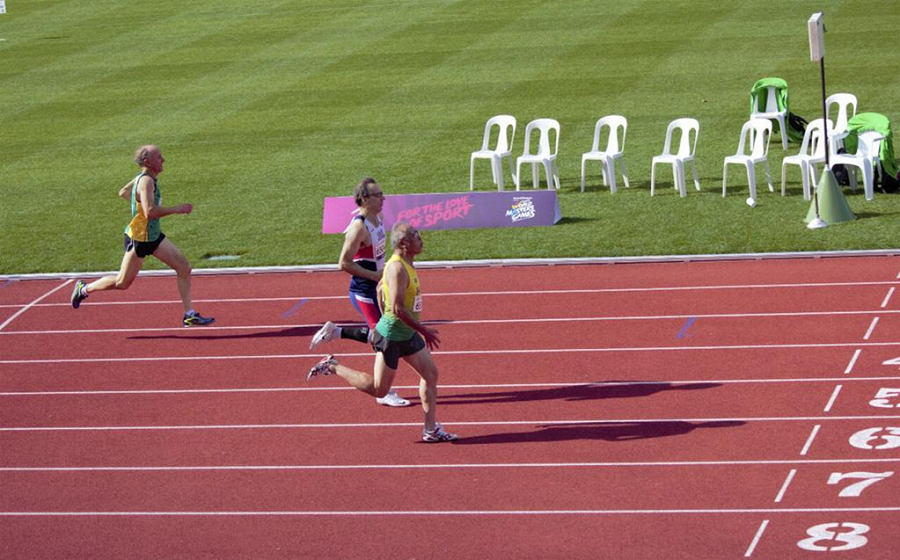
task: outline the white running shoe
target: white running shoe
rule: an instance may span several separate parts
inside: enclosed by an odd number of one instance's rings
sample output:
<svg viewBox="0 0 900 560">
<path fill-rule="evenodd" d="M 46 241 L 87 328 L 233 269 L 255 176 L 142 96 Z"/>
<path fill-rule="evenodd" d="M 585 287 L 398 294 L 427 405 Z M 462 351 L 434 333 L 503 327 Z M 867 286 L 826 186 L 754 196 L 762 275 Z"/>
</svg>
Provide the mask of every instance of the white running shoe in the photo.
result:
<svg viewBox="0 0 900 560">
<path fill-rule="evenodd" d="M 381 398 L 376 398 L 376 402 L 381 405 L 392 407 L 406 407 L 411 405 L 410 401 L 403 398 L 398 395 L 394 390 L 390 390 L 385 397 Z"/>
<path fill-rule="evenodd" d="M 333 338 L 336 326 L 333 322 L 327 321 L 313 337 L 310 343 L 310 350 L 312 350 L 322 342 L 330 342 Z"/>
<path fill-rule="evenodd" d="M 333 373 L 331 368 L 339 364 L 333 355 L 326 356 L 310 369 L 307 378 L 308 381 L 317 376 L 323 375 L 332 375 Z"/>
<path fill-rule="evenodd" d="M 446 432 L 440 424 L 436 424 L 433 431 L 427 431 L 423 429 L 423 433 L 422 440 L 427 443 L 435 443 L 453 441 L 458 439 L 457 435 Z"/>
</svg>

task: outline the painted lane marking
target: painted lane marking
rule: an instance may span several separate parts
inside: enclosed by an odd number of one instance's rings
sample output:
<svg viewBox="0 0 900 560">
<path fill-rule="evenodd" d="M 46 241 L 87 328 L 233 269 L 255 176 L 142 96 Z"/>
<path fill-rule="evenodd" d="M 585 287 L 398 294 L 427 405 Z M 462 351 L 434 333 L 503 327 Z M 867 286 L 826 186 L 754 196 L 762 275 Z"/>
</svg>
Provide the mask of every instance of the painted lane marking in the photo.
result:
<svg viewBox="0 0 900 560">
<path fill-rule="evenodd" d="M 164 516 L 180 517 L 185 516 L 300 516 L 307 517 L 330 516 L 462 516 L 538 516 L 561 515 L 631 515 L 654 514 L 669 515 L 680 514 L 765 514 L 852 513 L 885 513 L 900 512 L 900 506 L 894 507 L 799 508 L 671 509 L 613 509 L 607 510 L 591 509 L 569 510 L 424 510 L 342 511 L 97 511 L 50 512 L 26 511 L 0 512 L 1 517 L 131 517 Z"/>
<path fill-rule="evenodd" d="M 15 319 L 47 297 L 58 291 L 72 282 L 73 280 L 69 279 L 44 294 L 20 309 L 0 325 L 0 332 Z"/>
<path fill-rule="evenodd" d="M 873 332 L 879 320 L 879 317 L 874 317 L 868 329 L 863 338 L 863 340 L 869 340 L 869 339 Z"/>
<path fill-rule="evenodd" d="M 844 372 L 846 374 L 850 374 L 857 360 L 861 353 L 862 349 L 857 349 L 854 353 L 847 367 Z"/>
<path fill-rule="evenodd" d="M 834 390 L 829 400 L 824 409 L 824 412 L 829 412 L 834 404 L 842 388 L 842 385 L 837 385 Z"/>
<path fill-rule="evenodd" d="M 493 421 L 459 421 L 442 423 L 449 426 L 570 426 L 636 424 L 734 422 L 767 422 L 873 420 L 900 420 L 900 415 L 870 415 L 866 416 L 798 417 L 740 417 L 718 418 L 662 418 L 650 419 L 634 418 L 630 419 L 552 420 Z M 192 430 L 223 430 L 242 429 L 247 430 L 270 429 L 361 429 L 384 428 L 406 428 L 412 426 L 421 426 L 421 422 L 393 422 L 391 423 L 325 423 L 202 425 L 155 425 L 133 426 L 60 426 L 0 427 L 0 432 L 97 431 L 155 431 Z M 821 425 L 816 425 L 801 455 L 805 455 Z"/>
<path fill-rule="evenodd" d="M 805 456 L 809 450 L 821 426 L 817 423 L 813 428 L 810 435 L 807 440 L 803 448 L 800 453 L 801 456 Z"/>
<path fill-rule="evenodd" d="M 744 556 L 747 558 L 751 557 L 763 534 L 770 520 L 766 519 L 767 520 L 763 520 L 759 528 L 746 552 Z"/>
<path fill-rule="evenodd" d="M 687 319 L 685 324 L 676 336 L 676 338 L 682 338 L 689 337 L 692 336 L 686 333 L 690 328 L 697 318 L 696 316 L 692 316 Z"/>
<path fill-rule="evenodd" d="M 786 479 L 776 497 L 774 501 L 777 503 L 780 503 L 789 486 L 797 471 L 796 469 L 791 469 Z"/>
<path fill-rule="evenodd" d="M 299 308 L 305 304 L 308 300 L 307 298 L 303 298 L 298 302 L 290 308 L 281 314 L 282 318 L 287 318 L 293 315 Z"/>
<path fill-rule="evenodd" d="M 886 308 L 891 298 L 895 291 L 895 287 L 891 287 L 888 292 L 880 306 L 882 308 Z"/>
<path fill-rule="evenodd" d="M 428 292 L 427 297 L 496 296 L 503 297 L 515 295 L 587 294 L 685 291 L 726 290 L 793 288 L 807 290 L 813 288 L 897 285 L 898 281 L 877 281 L 871 282 L 796 283 L 781 284 L 711 285 L 663 287 L 582 289 L 496 291 L 460 292 Z M 195 299 L 193 303 L 234 303 L 296 301 L 299 296 L 285 296 L 284 297 Z M 181 300 L 135 300 L 94 302 L 91 306 L 110 305 L 145 305 L 180 304 Z M 348 297 L 344 294 L 329 296 L 308 296 L 309 300 L 344 300 Z M 68 306 L 69 303 L 48 303 L 38 305 L 42 307 Z M 8 304 L 0 304 L 0 308 L 19 306 Z"/>
<path fill-rule="evenodd" d="M 0 472 L 103 472 L 234 471 L 295 471 L 344 470 L 407 470 L 440 469 L 455 470 L 459 469 L 518 468 L 532 469 L 559 468 L 693 467 L 700 466 L 719 466 L 724 467 L 774 465 L 827 465 L 900 463 L 900 458 L 860 459 L 827 459 L 743 460 L 709 461 L 607 462 L 547 463 L 493 463 L 425 464 L 295 465 L 214 465 L 192 466 L 93 466 L 71 467 L 0 467 Z"/>
<path fill-rule="evenodd" d="M 517 389 L 540 388 L 593 388 L 656 385 L 670 386 L 675 389 L 680 385 L 711 384 L 819 383 L 838 381 L 853 382 L 882 381 L 900 381 L 900 375 L 891 377 L 858 377 L 850 379 L 835 378 L 733 379 L 718 380 L 714 379 L 657 381 L 609 382 L 585 383 L 520 383 L 498 384 L 442 384 L 440 389 Z M 244 393 L 357 391 L 351 386 L 331 386 L 329 387 L 297 387 L 174 389 L 116 390 L 45 391 L 28 391 L 0 392 L 0 397 L 80 396 L 109 395 L 193 394 L 220 393 Z M 397 390 L 417 390 L 419 385 L 392 385 Z"/>
<path fill-rule="evenodd" d="M 854 346 L 877 347 L 887 347 L 900 346 L 899 342 L 853 343 L 777 344 L 667 347 L 621 347 L 599 348 L 525 349 L 445 351 L 431 352 L 442 356 L 544 354 L 571 353 L 645 352 L 724 350 L 840 348 Z M 122 363 L 145 362 L 196 361 L 211 361 L 236 360 L 321 358 L 321 354 L 274 354 L 276 355 L 190 356 L 163 356 L 120 358 L 71 358 L 0 360 L 0 364 L 39 364 L 62 363 Z M 371 352 L 358 352 L 334 354 L 340 357 L 372 357 Z"/>
<path fill-rule="evenodd" d="M 450 325 L 506 324 L 549 323 L 562 322 L 628 321 L 681 319 L 692 317 L 687 315 L 654 315 L 652 316 L 614 316 L 498 319 L 476 319 L 423 321 L 423 324 L 443 326 Z M 730 313 L 695 315 L 694 318 L 719 318 L 723 319 L 736 318 L 802 317 L 821 316 L 838 316 L 884 314 L 900 314 L 900 310 L 862 310 L 858 311 L 775 312 L 765 313 Z M 0 335 L 35 335 L 58 334 L 64 335 L 110 333 L 169 332 L 184 332 L 183 327 L 140 327 L 131 328 L 78 329 L 60 330 L 12 331 L 0 332 Z M 321 323 L 309 324 L 245 325 L 212 326 L 204 327 L 203 331 L 262 330 L 282 330 L 288 328 L 319 328 Z M 366 323 L 347 323 L 348 326 L 366 326 Z"/>
</svg>

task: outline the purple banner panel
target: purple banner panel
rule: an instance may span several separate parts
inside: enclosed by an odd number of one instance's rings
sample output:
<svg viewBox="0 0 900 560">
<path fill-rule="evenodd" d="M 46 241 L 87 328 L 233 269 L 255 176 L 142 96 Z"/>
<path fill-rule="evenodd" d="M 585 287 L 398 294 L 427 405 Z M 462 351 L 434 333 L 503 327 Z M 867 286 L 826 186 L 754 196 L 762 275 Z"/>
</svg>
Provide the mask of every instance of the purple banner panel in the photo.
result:
<svg viewBox="0 0 900 560">
<path fill-rule="evenodd" d="M 399 221 L 406 221 L 415 228 L 433 230 L 483 228 L 551 226 L 562 218 L 555 190 L 538 191 L 446 193 L 385 196 L 383 218 L 387 228 Z M 343 233 L 357 211 L 353 197 L 327 197 L 324 202 L 323 233 Z"/>
</svg>

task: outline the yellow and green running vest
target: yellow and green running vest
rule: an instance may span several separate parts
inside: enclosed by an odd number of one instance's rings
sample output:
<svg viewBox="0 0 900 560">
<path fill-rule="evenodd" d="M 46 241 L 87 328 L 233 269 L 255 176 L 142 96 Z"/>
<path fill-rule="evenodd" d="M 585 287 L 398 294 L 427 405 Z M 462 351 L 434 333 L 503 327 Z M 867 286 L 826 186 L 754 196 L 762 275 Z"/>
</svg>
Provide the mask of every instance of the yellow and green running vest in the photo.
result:
<svg viewBox="0 0 900 560">
<path fill-rule="evenodd" d="M 132 184 L 131 203 L 132 219 L 125 229 L 125 233 L 133 240 L 141 242 L 152 242 L 159 238 L 161 232 L 159 219 L 148 220 L 144 213 L 141 203 L 137 201 L 136 193 L 136 189 L 140 180 L 147 173 L 141 173 L 134 180 Z M 153 177 L 154 187 L 154 205 L 158 207 L 161 203 L 161 193 L 158 187 L 157 180 Z"/>
<path fill-rule="evenodd" d="M 409 340 L 416 332 L 393 313 L 392 304 L 392 298 L 386 281 L 383 285 L 383 293 L 385 301 L 385 311 L 375 328 L 384 337 L 390 340 Z M 422 299 L 418 276 L 415 268 L 402 259 L 399 254 L 394 254 L 385 265 L 385 270 L 394 262 L 401 262 L 405 268 L 409 277 L 409 283 L 404 296 L 404 305 L 407 311 L 418 321 L 422 308 Z"/>
</svg>

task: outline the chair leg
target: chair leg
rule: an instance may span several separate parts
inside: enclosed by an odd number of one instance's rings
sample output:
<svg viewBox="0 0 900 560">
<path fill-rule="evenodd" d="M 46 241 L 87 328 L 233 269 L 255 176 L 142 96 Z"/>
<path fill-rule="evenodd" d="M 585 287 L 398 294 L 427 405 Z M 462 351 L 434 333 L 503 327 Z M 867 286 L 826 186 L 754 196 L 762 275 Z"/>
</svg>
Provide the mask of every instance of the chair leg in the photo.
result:
<svg viewBox="0 0 900 560">
<path fill-rule="evenodd" d="M 810 168 L 812 167 L 811 164 L 801 164 L 801 172 L 803 184 L 804 200 L 811 200 Z"/>
<path fill-rule="evenodd" d="M 585 189 L 585 169 L 586 159 L 582 158 L 581 167 L 581 192 L 583 193 Z"/>
<path fill-rule="evenodd" d="M 557 191 L 561 189 L 559 174 L 558 162 L 554 159 L 551 166 L 552 167 L 553 175 L 555 183 L 555 187 Z"/>
<path fill-rule="evenodd" d="M 785 196 L 786 178 L 786 169 L 787 163 L 783 162 L 781 172 L 782 176 L 781 189 L 781 196 L 783 197 Z M 804 164 L 800 164 L 802 170 Z"/>
<path fill-rule="evenodd" d="M 747 170 L 748 182 L 750 190 L 750 198 L 756 201 L 757 197 L 757 192 L 755 178 L 755 170 L 753 164 L 748 162 L 746 166 Z"/>
<path fill-rule="evenodd" d="M 684 161 L 676 161 L 673 165 L 673 172 L 675 180 L 675 184 L 680 197 L 686 197 L 686 179 L 684 165 Z"/>
<path fill-rule="evenodd" d="M 532 166 L 533 188 L 537 189 L 539 185 L 539 171 L 537 162 L 530 165 Z"/>
<path fill-rule="evenodd" d="M 728 166 L 726 162 L 723 166 L 723 175 L 722 192 L 722 196 L 725 197 L 726 196 L 727 178 L 727 170 Z"/>
<path fill-rule="evenodd" d="M 517 174 L 515 170 L 514 169 L 512 157 L 511 155 L 506 157 L 510 173 L 514 182 L 518 181 L 517 180 Z"/>
<path fill-rule="evenodd" d="M 475 189 L 474 188 L 474 166 L 475 158 L 471 158 L 470 161 L 470 191 Z"/>
<path fill-rule="evenodd" d="M 514 176 L 515 183 L 516 187 L 516 190 L 519 191 L 520 190 L 521 168 L 521 162 L 517 162 L 516 168 L 516 172 Z"/>
<path fill-rule="evenodd" d="M 543 165 L 544 169 L 547 180 L 547 184 L 548 190 L 554 190 L 555 186 L 554 181 L 553 162 L 548 160 L 544 160 Z"/>
<path fill-rule="evenodd" d="M 502 172 L 502 161 L 500 156 L 494 156 L 491 161 L 496 183 L 499 191 L 504 191 L 504 186 Z"/>
<path fill-rule="evenodd" d="M 654 196 L 655 186 L 655 167 L 656 163 L 652 161 L 651 166 L 651 181 L 650 185 L 651 189 L 651 197 Z"/>
<path fill-rule="evenodd" d="M 695 160 L 691 160 L 691 168 L 696 190 L 699 191 L 701 190 L 700 183 L 697 170 L 696 168 L 696 164 Z"/>
<path fill-rule="evenodd" d="M 764 169 L 766 176 L 767 182 L 770 192 L 775 192 L 772 180 L 771 173 L 767 160 L 764 160 Z"/>
<path fill-rule="evenodd" d="M 867 201 L 872 201 L 874 197 L 874 172 L 872 162 L 868 160 L 864 162 L 863 170 L 864 180 L 864 188 L 865 196 Z"/>
<path fill-rule="evenodd" d="M 777 120 L 778 120 L 780 126 L 781 132 L 782 145 L 784 150 L 788 150 L 788 136 L 787 132 L 785 119 L 783 116 L 779 116 Z"/>
<path fill-rule="evenodd" d="M 629 179 L 627 173 L 626 163 L 624 159 L 625 158 L 621 158 L 620 161 L 622 172 L 624 183 L 626 188 L 630 188 Z"/>
<path fill-rule="evenodd" d="M 603 166 L 605 170 L 606 174 L 609 179 L 609 183 L 611 194 L 615 194 L 617 191 L 616 179 L 615 164 L 615 160 L 608 156 L 603 162 Z"/>
</svg>

